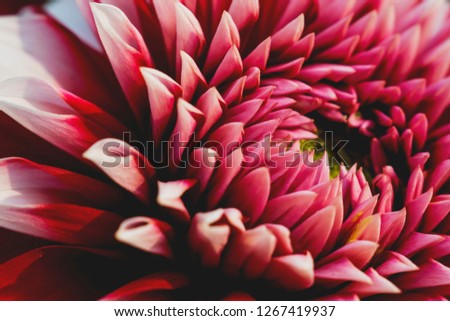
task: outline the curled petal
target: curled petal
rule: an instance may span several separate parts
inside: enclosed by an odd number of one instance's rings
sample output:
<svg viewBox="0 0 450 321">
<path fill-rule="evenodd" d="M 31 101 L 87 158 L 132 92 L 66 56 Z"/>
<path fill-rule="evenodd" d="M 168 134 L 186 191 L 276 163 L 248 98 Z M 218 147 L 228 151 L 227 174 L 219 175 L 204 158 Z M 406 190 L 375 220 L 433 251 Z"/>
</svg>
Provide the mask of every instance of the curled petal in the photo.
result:
<svg viewBox="0 0 450 321">
<path fill-rule="evenodd" d="M 115 234 L 116 239 L 124 243 L 135 247 L 143 251 L 169 258 L 173 258 L 172 250 L 170 244 L 174 236 L 174 231 L 170 225 L 161 221 L 147 217 L 133 217 L 122 222 Z"/>
</svg>

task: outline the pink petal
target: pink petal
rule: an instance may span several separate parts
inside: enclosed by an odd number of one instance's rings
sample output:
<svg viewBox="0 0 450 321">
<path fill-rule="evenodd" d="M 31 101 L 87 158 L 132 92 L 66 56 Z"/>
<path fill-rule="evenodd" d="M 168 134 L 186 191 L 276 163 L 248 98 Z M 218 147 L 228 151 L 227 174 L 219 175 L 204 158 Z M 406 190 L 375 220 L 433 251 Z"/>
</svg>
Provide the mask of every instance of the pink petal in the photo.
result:
<svg viewBox="0 0 450 321">
<path fill-rule="evenodd" d="M 169 258 L 173 258 L 172 250 L 170 244 L 174 236 L 174 232 L 171 226 L 164 222 L 148 217 L 133 217 L 123 221 L 116 232 L 115 236 L 117 240 L 124 243 L 135 247 L 143 251 Z"/>
<path fill-rule="evenodd" d="M 205 44 L 205 38 L 203 34 L 202 29 L 194 14 L 182 4 L 176 1 L 175 6 L 176 35 L 176 53 L 183 51 L 195 59 L 199 58 Z M 180 70 L 181 64 L 181 57 L 177 53 L 177 70 Z M 167 19 L 165 16 L 163 19 Z"/>
<path fill-rule="evenodd" d="M 195 187 L 198 190 L 196 194 L 197 196 L 204 191 L 215 169 L 217 153 L 212 149 L 200 148 L 196 148 L 190 155 L 186 172 L 187 177 L 195 179 L 197 183 Z"/>
<path fill-rule="evenodd" d="M 192 139 L 194 139 L 194 134 L 198 124 L 203 122 L 204 116 L 202 112 L 181 98 L 177 102 L 177 116 L 175 126 L 169 138 L 169 167 L 174 171 L 179 167 L 182 161 L 184 153 Z"/>
<path fill-rule="evenodd" d="M 227 122 L 240 122 L 246 124 L 254 117 L 257 112 L 261 109 L 264 102 L 262 99 L 254 99 L 247 101 L 235 106 L 227 111 Z"/>
<path fill-rule="evenodd" d="M 156 201 L 161 206 L 168 209 L 174 217 L 183 222 L 187 222 L 190 220 L 190 216 L 181 198 L 183 194 L 195 184 L 195 180 L 189 179 L 184 180 L 164 182 L 158 181 L 158 193 Z"/>
<path fill-rule="evenodd" d="M 411 290 L 422 289 L 431 287 L 444 286 L 448 286 L 450 283 L 450 268 L 449 268 L 438 262 L 433 260 L 429 260 L 429 261 L 418 267 L 421 268 L 417 271 L 402 274 L 397 277 L 393 279 L 397 286 L 404 290 Z"/>
<path fill-rule="evenodd" d="M 271 45 L 271 38 L 267 38 L 262 42 L 248 55 L 246 57 L 243 61 L 243 65 L 244 69 L 247 69 L 251 67 L 256 67 L 262 71 L 264 71 L 266 67 L 269 58 Z"/>
<path fill-rule="evenodd" d="M 212 87 L 201 96 L 198 101 L 196 105 L 199 110 L 205 115 L 205 121 L 201 127 L 198 134 L 198 139 L 202 139 L 206 134 L 220 118 L 224 111 L 225 103 L 216 88 Z"/>
<path fill-rule="evenodd" d="M 140 68 L 141 72 L 146 84 L 150 105 L 151 127 L 153 140 L 158 143 L 162 140 L 170 120 L 173 115 L 173 111 L 176 99 L 177 98 L 174 93 L 170 91 L 158 77 L 161 73 L 156 70 L 148 68 Z"/>
<path fill-rule="evenodd" d="M 284 220 L 289 220 L 293 223 L 289 224 L 282 223 L 284 225 L 290 227 L 298 221 L 308 209 L 309 207 L 314 201 L 317 196 L 317 194 L 310 191 L 300 191 L 295 193 L 287 194 L 274 198 L 268 201 L 261 219 L 262 222 L 280 222 Z"/>
<path fill-rule="evenodd" d="M 208 208 L 212 208 L 216 207 L 221 200 L 223 195 L 227 189 L 233 178 L 237 175 L 240 170 L 243 159 L 243 155 L 241 149 L 237 149 L 234 151 L 221 161 L 221 163 L 214 173 L 211 179 L 209 184 L 210 188 L 207 200 L 207 204 Z"/>
<path fill-rule="evenodd" d="M 222 266 L 226 274 L 232 276 L 237 276 L 241 273 L 247 278 L 254 279 L 260 277 L 268 267 L 276 247 L 277 240 L 276 236 L 271 233 L 263 224 L 253 229 L 237 234 L 229 243 L 222 262 Z"/>
<path fill-rule="evenodd" d="M 93 163 L 115 182 L 134 195 L 145 204 L 149 204 L 150 200 L 150 183 L 154 175 L 154 169 L 149 163 L 147 159 L 136 149 L 121 140 L 111 139 L 105 139 L 99 141 L 90 147 L 82 156 Z"/>
<path fill-rule="evenodd" d="M 284 289 L 296 291 L 308 288 L 312 286 L 314 282 L 314 263 L 313 259 L 309 253 L 305 254 L 295 254 L 273 258 L 264 274 L 264 277 L 272 281 L 279 287 Z"/>
<path fill-rule="evenodd" d="M 0 99 L 1 105 L 0 110 L 2 111 L 30 131 L 61 149 L 80 159 L 81 153 L 96 141 L 103 138 L 112 135 L 97 123 L 83 117 L 62 99 L 61 95 L 53 88 L 47 84 L 37 80 L 20 78 L 6 81 L 0 83 Z"/>
<path fill-rule="evenodd" d="M 259 2 L 256 0 L 235 0 L 231 2 L 230 7 L 228 11 L 234 22 L 239 30 L 243 30 L 253 25 L 257 21 L 259 13 Z"/>
<path fill-rule="evenodd" d="M 430 171 L 429 175 L 426 180 L 425 185 L 425 189 L 433 188 L 434 192 L 437 193 L 443 185 L 447 182 L 450 177 L 450 160 L 445 160 L 438 165 Z"/>
<path fill-rule="evenodd" d="M 187 101 L 191 101 L 197 91 L 203 92 L 207 87 L 206 80 L 193 59 L 186 52 L 182 51 L 180 52 L 181 60 L 181 66 L 180 83 L 183 90 L 183 94 L 182 97 Z"/>
<path fill-rule="evenodd" d="M 223 58 L 223 59 L 218 66 L 213 76 L 210 81 L 209 86 L 214 87 L 212 86 L 217 86 L 226 81 L 234 79 L 242 75 L 243 71 L 243 66 L 239 51 L 237 47 L 233 45 L 228 51 Z"/>
<path fill-rule="evenodd" d="M 303 32 L 304 26 L 304 15 L 302 14 L 295 19 L 290 22 L 281 29 L 271 36 L 271 51 L 277 51 L 282 49 L 293 44 L 300 39 Z"/>
<path fill-rule="evenodd" d="M 232 18 L 228 12 L 223 11 L 221 20 L 214 36 L 211 42 L 204 66 L 203 70 L 205 74 L 209 74 L 223 61 L 225 56 L 230 50 L 233 46 L 239 49 L 240 45 L 240 39 L 239 32 Z"/>
<path fill-rule="evenodd" d="M 245 228 L 242 222 L 242 215 L 237 209 L 219 209 L 214 211 L 206 213 L 197 213 L 194 217 L 191 223 L 188 236 L 190 246 L 195 253 L 199 255 L 203 266 L 210 268 L 219 266 L 223 252 L 230 239 L 231 235 L 237 231 L 243 232 Z"/>
<path fill-rule="evenodd" d="M 244 124 L 239 122 L 230 122 L 221 126 L 214 131 L 209 135 L 207 143 L 206 142 L 205 147 L 213 148 L 217 153 L 219 157 L 224 157 L 226 156 L 241 144 L 244 131 Z"/>
<path fill-rule="evenodd" d="M 351 243 L 347 244 L 320 260 L 317 264 L 318 266 L 322 266 L 339 258 L 344 257 L 348 258 L 356 267 L 360 269 L 364 267 L 372 258 L 378 248 L 378 244 L 374 242 L 363 240 L 358 240 Z"/>
<path fill-rule="evenodd" d="M 259 219 L 265 208 L 269 197 L 270 189 L 270 180 L 269 169 L 262 167 L 252 171 L 234 184 L 227 200 L 228 206 L 239 208 L 245 217 L 249 218 L 249 224 L 252 225 Z"/>
<path fill-rule="evenodd" d="M 395 274 L 408 272 L 420 270 L 417 266 L 407 258 L 401 254 L 396 252 L 392 252 L 388 251 L 390 252 L 386 252 L 386 257 L 383 261 L 376 269 L 379 274 L 385 277 L 387 277 Z"/>
<path fill-rule="evenodd" d="M 394 212 L 388 213 L 384 213 L 380 216 L 381 220 L 381 228 L 379 241 L 380 247 L 384 249 L 388 249 L 396 242 L 402 231 L 406 220 L 406 210 L 403 208 L 402 210 Z"/>
<path fill-rule="evenodd" d="M 397 251 L 405 256 L 410 257 L 423 250 L 427 248 L 437 244 L 441 242 L 445 239 L 444 236 L 432 234 L 426 234 L 417 232 L 413 232 L 402 242 Z"/>
<path fill-rule="evenodd" d="M 354 282 L 349 285 L 342 290 L 340 290 L 344 293 L 354 293 L 360 296 L 370 296 L 376 294 L 401 293 L 401 291 L 396 285 L 392 283 L 387 279 L 378 274 L 373 268 L 369 268 L 366 273 L 371 279 L 372 283 L 370 284 Z"/>
<path fill-rule="evenodd" d="M 440 222 L 443 222 L 450 212 L 450 198 L 448 194 L 444 195 L 440 195 L 436 196 L 432 199 L 425 212 L 423 216 L 422 226 L 423 232 L 430 232 L 437 227 L 438 227 Z"/>
<path fill-rule="evenodd" d="M 369 277 L 363 272 L 359 269 L 354 266 L 351 261 L 346 258 L 341 258 L 315 269 L 315 277 L 317 282 L 322 283 L 327 283 L 331 281 L 353 281 L 370 284 L 372 282 L 370 277 Z"/>
<path fill-rule="evenodd" d="M 333 226 L 336 212 L 335 207 L 326 207 L 311 216 L 303 222 L 297 227 L 292 230 L 292 237 L 293 247 L 297 253 L 308 250 L 314 258 L 321 252 L 327 241 Z"/>
<path fill-rule="evenodd" d="M 91 3 L 91 7 L 93 12 L 96 25 L 104 48 L 124 92 L 133 110 L 135 116 L 138 121 L 145 119 L 146 112 L 145 109 L 147 100 L 144 81 L 138 69 L 142 66 L 152 67 L 153 63 L 144 41 L 138 30 L 132 24 L 121 10 L 114 6 L 103 4 Z"/>
</svg>

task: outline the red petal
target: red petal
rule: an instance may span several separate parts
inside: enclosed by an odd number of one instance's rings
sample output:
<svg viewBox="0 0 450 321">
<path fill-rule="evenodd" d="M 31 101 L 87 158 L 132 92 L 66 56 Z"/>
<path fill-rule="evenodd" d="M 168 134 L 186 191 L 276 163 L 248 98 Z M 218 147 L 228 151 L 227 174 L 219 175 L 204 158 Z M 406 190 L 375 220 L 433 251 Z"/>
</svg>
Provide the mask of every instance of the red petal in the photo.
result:
<svg viewBox="0 0 450 321">
<path fill-rule="evenodd" d="M 187 286 L 189 284 L 189 280 L 183 275 L 170 272 L 162 272 L 149 275 L 140 279 L 131 282 L 112 292 L 101 298 L 101 300 L 108 301 L 115 301 L 146 300 L 160 300 L 167 297 L 164 294 L 173 290 Z"/>
<path fill-rule="evenodd" d="M 112 136 L 109 132 L 99 125 L 90 120 L 83 117 L 62 99 L 61 95 L 53 88 L 47 84 L 37 80 L 21 78 L 0 82 L 0 94 L 1 110 L 21 125 L 37 135 L 61 149 L 79 158 L 82 152 L 96 141 L 105 137 Z"/>
</svg>

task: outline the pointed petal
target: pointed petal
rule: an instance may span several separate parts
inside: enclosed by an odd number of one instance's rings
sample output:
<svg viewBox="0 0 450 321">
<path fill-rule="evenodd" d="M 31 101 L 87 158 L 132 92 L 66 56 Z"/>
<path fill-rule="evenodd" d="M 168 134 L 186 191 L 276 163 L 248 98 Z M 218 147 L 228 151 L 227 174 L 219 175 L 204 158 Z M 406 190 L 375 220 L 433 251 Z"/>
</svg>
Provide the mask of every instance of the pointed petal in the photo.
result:
<svg viewBox="0 0 450 321">
<path fill-rule="evenodd" d="M 113 139 L 105 139 L 97 142 L 88 149 L 82 156 L 93 163 L 116 183 L 134 195 L 145 204 L 149 204 L 150 200 L 150 182 L 154 175 L 154 169 L 143 155 L 136 149 L 121 140 Z"/>
</svg>

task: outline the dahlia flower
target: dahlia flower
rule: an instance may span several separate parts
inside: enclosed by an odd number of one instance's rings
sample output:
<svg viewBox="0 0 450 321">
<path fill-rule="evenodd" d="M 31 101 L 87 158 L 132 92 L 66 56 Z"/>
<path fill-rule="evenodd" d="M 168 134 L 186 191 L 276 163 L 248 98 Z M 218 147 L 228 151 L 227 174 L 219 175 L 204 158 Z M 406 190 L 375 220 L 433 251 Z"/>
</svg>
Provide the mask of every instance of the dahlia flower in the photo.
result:
<svg viewBox="0 0 450 321">
<path fill-rule="evenodd" d="M 437 300 L 450 298 L 450 226 L 449 161 L 450 123 L 450 6 L 445 0 L 304 0 L 134 0 L 66 1 L 54 2 L 0 18 L 0 142 L 0 298 L 12 300 L 81 299 L 123 300 L 170 299 L 285 299 L 354 300 L 358 299 Z M 315 146 L 333 132 L 332 148 L 318 150 Z M 348 141 L 339 151 L 333 146 L 340 140 Z"/>
</svg>

